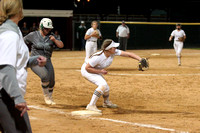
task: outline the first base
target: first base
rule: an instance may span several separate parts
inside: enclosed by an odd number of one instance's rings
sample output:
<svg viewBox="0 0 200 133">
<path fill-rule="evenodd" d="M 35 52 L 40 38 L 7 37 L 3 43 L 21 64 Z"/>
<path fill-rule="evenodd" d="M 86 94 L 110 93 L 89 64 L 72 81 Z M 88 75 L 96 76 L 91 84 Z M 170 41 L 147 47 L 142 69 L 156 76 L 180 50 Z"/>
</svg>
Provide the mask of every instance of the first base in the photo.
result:
<svg viewBox="0 0 200 133">
<path fill-rule="evenodd" d="M 94 116 L 101 116 L 102 114 L 103 113 L 93 111 L 85 110 L 82 110 L 78 111 L 72 111 L 71 114 L 73 116 L 83 116 L 87 117 Z"/>
</svg>

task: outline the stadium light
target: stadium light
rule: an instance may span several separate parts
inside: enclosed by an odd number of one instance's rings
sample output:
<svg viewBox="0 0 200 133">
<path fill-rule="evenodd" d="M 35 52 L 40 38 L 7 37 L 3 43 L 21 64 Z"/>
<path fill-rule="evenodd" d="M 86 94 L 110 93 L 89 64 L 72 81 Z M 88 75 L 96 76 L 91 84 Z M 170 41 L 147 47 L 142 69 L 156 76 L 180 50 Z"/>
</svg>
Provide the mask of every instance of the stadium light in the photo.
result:
<svg viewBox="0 0 200 133">
<path fill-rule="evenodd" d="M 87 0 L 87 2 L 90 2 L 90 0 Z"/>
<path fill-rule="evenodd" d="M 80 2 L 80 0 L 77 0 L 77 2 Z"/>
</svg>

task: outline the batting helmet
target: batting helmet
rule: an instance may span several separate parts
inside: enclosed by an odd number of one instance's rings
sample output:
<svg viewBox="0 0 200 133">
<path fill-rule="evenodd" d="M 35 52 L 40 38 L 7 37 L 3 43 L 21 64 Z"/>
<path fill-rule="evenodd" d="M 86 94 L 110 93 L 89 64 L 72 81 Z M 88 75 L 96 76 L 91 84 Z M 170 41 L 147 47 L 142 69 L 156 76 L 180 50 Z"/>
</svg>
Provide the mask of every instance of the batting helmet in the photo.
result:
<svg viewBox="0 0 200 133">
<path fill-rule="evenodd" d="M 43 18 L 40 22 L 40 29 L 46 28 L 51 29 L 53 29 L 53 24 L 51 19 L 47 18 Z"/>
</svg>

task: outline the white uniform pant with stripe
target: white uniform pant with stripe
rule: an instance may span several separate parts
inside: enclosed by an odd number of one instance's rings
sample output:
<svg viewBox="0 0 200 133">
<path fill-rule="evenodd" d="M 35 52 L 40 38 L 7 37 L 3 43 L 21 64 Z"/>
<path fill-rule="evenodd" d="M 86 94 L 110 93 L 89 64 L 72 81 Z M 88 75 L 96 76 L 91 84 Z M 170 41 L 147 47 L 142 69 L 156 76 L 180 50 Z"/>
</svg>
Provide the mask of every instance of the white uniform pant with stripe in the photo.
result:
<svg viewBox="0 0 200 133">
<path fill-rule="evenodd" d="M 82 76 L 84 77 L 89 81 L 94 84 L 98 86 L 98 87 L 101 86 L 103 87 L 103 93 L 105 93 L 109 91 L 109 87 L 106 81 L 102 75 L 98 74 L 88 73 L 85 69 L 86 64 L 85 62 L 82 66 L 81 71 Z"/>
</svg>

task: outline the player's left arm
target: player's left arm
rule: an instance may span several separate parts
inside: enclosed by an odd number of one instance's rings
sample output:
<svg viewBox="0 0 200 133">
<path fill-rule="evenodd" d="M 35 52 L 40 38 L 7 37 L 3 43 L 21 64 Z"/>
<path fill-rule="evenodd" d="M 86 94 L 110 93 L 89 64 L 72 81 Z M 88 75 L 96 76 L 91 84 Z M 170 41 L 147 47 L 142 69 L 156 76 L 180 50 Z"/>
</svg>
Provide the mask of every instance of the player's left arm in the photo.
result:
<svg viewBox="0 0 200 133">
<path fill-rule="evenodd" d="M 184 37 L 184 41 L 186 39 L 186 35 L 184 35 L 183 39 Z"/>
<path fill-rule="evenodd" d="M 128 27 L 127 28 L 127 39 L 131 38 L 130 37 L 130 31 Z"/>
<path fill-rule="evenodd" d="M 120 56 L 127 57 L 128 57 L 138 60 L 139 62 L 142 58 L 137 55 L 133 53 L 122 51 L 121 52 Z"/>
<path fill-rule="evenodd" d="M 172 41 L 173 37 L 172 34 L 169 38 L 169 41 Z"/>
<path fill-rule="evenodd" d="M 58 40 L 52 35 L 50 36 L 49 36 L 51 41 L 53 41 L 59 48 L 63 48 L 64 46 L 63 42 L 59 40 Z"/>
<path fill-rule="evenodd" d="M 186 39 L 186 35 L 184 31 L 183 32 L 183 39 L 185 40 Z"/>
</svg>

